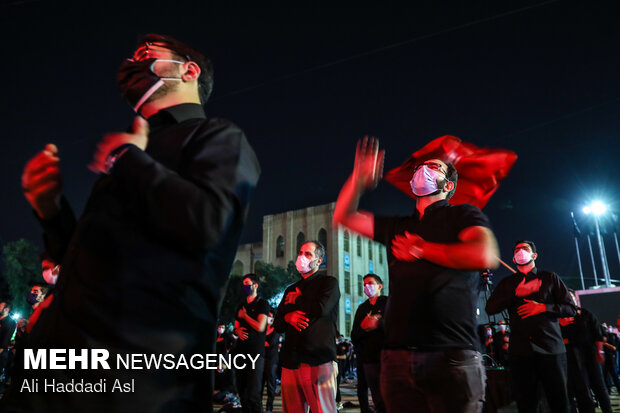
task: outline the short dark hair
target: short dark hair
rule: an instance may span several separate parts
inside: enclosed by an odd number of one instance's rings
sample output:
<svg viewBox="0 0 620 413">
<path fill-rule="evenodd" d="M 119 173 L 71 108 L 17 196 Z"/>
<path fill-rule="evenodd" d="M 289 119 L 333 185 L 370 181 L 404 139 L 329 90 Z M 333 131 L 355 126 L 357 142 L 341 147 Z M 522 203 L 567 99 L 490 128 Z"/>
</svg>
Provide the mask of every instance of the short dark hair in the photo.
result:
<svg viewBox="0 0 620 413">
<path fill-rule="evenodd" d="M 201 103 L 204 105 L 211 94 L 213 87 L 213 77 L 214 71 L 212 61 L 205 54 L 198 50 L 169 36 L 159 34 L 151 33 L 143 36 L 140 40 L 138 46 L 147 43 L 157 42 L 164 43 L 165 47 L 175 52 L 178 56 L 187 60 L 197 63 L 201 71 L 198 81 L 198 90 Z"/>
<path fill-rule="evenodd" d="M 257 275 L 253 273 L 248 273 L 250 274 L 247 274 L 242 277 L 242 281 L 246 279 L 247 278 L 251 280 L 252 282 L 252 284 L 260 284 L 259 279 Z"/>
<path fill-rule="evenodd" d="M 457 186 L 458 176 L 457 170 L 456 169 L 452 162 L 448 162 L 444 161 L 448 167 L 446 176 L 446 180 L 454 183 L 454 187 L 453 188 L 448 194 L 445 199 L 448 200 L 453 196 Z"/>
<path fill-rule="evenodd" d="M 364 276 L 364 280 L 369 277 L 373 278 L 377 283 L 383 285 L 382 279 L 377 275 L 375 274 L 369 273 Z"/>
<path fill-rule="evenodd" d="M 35 282 L 31 284 L 31 289 L 35 287 L 40 287 L 43 295 L 47 295 L 48 292 L 50 288 L 49 288 L 48 284 L 37 282 Z"/>
<path fill-rule="evenodd" d="M 303 244 L 309 243 L 313 243 L 315 246 L 315 255 L 319 258 L 324 259 L 325 255 L 325 248 L 319 241 L 313 240 L 311 240 L 306 242 Z"/>
<path fill-rule="evenodd" d="M 532 252 L 535 253 L 537 252 L 536 247 L 533 241 L 525 240 L 520 240 L 516 241 L 513 247 L 513 251 L 518 244 L 524 243 L 528 244 L 531 248 Z"/>
</svg>

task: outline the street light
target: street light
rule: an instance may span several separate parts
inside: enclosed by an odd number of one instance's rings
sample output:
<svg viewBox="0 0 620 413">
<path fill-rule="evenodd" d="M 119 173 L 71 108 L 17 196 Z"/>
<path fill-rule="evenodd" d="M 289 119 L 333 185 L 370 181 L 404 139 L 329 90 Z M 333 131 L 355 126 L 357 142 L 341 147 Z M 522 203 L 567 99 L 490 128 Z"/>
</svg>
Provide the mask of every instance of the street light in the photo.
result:
<svg viewBox="0 0 620 413">
<path fill-rule="evenodd" d="M 611 286 L 609 269 L 608 267 L 605 249 L 602 237 L 600 232 L 599 221 L 599 216 L 604 214 L 607 209 L 606 205 L 600 200 L 595 200 L 590 205 L 584 206 L 583 211 L 586 214 L 592 214 L 594 218 L 596 233 L 599 246 L 602 267 L 605 278 L 605 283 L 607 287 Z"/>
</svg>

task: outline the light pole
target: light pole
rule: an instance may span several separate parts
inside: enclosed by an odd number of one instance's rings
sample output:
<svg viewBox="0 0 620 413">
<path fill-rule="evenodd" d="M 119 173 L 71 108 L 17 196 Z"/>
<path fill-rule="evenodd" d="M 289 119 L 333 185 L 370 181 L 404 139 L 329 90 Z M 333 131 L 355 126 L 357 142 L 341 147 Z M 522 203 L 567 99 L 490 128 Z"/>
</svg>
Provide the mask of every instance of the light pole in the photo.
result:
<svg viewBox="0 0 620 413">
<path fill-rule="evenodd" d="M 597 240 L 599 245 L 599 249 L 604 277 L 605 277 L 605 284 L 608 288 L 611 286 L 609 269 L 607 263 L 605 248 L 602 237 L 600 231 L 599 220 L 599 216 L 605 213 L 607 209 L 605 205 L 600 201 L 593 201 L 590 205 L 583 208 L 583 212 L 586 214 L 592 214 L 594 218 Z"/>
<path fill-rule="evenodd" d="M 578 238 L 580 234 L 579 231 L 574 215 L 572 211 L 570 212 L 574 227 L 574 238 L 575 244 L 578 263 L 582 289 L 585 290 L 585 286 L 582 265 L 580 255 L 579 247 Z"/>
</svg>

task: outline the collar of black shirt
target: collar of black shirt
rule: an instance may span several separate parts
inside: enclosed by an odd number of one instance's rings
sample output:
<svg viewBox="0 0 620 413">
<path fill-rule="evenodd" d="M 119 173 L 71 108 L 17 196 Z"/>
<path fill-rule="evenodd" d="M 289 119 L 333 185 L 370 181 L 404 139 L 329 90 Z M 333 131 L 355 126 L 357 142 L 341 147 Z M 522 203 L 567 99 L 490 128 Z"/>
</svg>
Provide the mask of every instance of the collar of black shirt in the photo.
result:
<svg viewBox="0 0 620 413">
<path fill-rule="evenodd" d="M 161 110 L 149 118 L 148 121 L 151 132 L 173 124 L 177 124 L 189 119 L 207 119 L 202 105 L 194 103 L 185 103 L 168 107 Z"/>
<path fill-rule="evenodd" d="M 533 269 L 529 272 L 525 274 L 520 271 L 519 272 L 519 273 L 527 278 L 531 278 L 536 276 L 538 272 L 537 269 L 537 267 L 533 267 Z"/>
<path fill-rule="evenodd" d="M 427 215 L 427 214 L 440 207 L 447 206 L 450 204 L 447 200 L 443 199 L 435 202 L 426 207 L 424 211 L 424 217 L 428 216 Z M 413 215 L 418 219 L 419 219 L 419 213 L 417 209 L 417 207 L 414 211 Z"/>
</svg>

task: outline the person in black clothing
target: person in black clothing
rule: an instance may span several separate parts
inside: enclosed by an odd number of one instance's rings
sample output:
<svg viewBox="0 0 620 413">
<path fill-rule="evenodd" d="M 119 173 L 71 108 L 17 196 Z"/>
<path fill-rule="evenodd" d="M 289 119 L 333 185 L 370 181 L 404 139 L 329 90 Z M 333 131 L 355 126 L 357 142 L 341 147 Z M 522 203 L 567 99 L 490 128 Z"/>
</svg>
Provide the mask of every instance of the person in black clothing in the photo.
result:
<svg viewBox="0 0 620 413">
<path fill-rule="evenodd" d="M 334 212 L 333 225 L 341 225 L 387 246 L 390 281 L 390 292 L 385 314 L 386 338 L 381 360 L 381 391 L 388 412 L 425 412 L 433 410 L 468 412 L 480 412 L 484 398 L 484 370 L 478 342 L 476 311 L 480 270 L 497 266 L 497 245 L 486 216 L 477 208 L 471 205 L 449 205 L 448 200 L 457 188 L 457 172 L 453 165 L 440 159 L 429 159 L 416 166 L 411 182 L 412 191 L 416 198 L 416 205 L 412 215 L 407 217 L 374 216 L 371 212 L 358 211 L 359 198 L 366 189 L 375 187 L 382 175 L 383 151 L 379 152 L 377 139 L 366 139 L 358 146 L 353 173 L 340 192 Z"/>
<path fill-rule="evenodd" d="M 383 284 L 382 279 L 376 274 L 367 274 L 364 278 L 364 292 L 369 298 L 358 307 L 355 316 L 351 336 L 357 356 L 358 380 L 358 390 L 357 394 L 360 405 L 361 413 L 371 412 L 368 405 L 368 388 L 370 388 L 373 401 L 375 408 L 375 412 L 382 413 L 386 411 L 380 389 L 380 355 L 385 336 L 383 317 L 387 301 L 387 297 L 381 295 Z M 360 385 L 360 371 L 364 382 Z"/>
<path fill-rule="evenodd" d="M 347 355 L 349 351 L 349 346 L 342 334 L 339 334 L 336 343 L 336 356 L 338 367 L 336 394 L 336 401 L 338 410 L 342 409 L 342 399 L 341 395 L 340 386 L 342 379 L 346 373 L 346 364 Z"/>
<path fill-rule="evenodd" d="M 43 228 L 46 250 L 62 268 L 53 300 L 31 332 L 27 347 L 46 348 L 107 348 L 112 360 L 119 354 L 173 354 L 175 359 L 213 352 L 220 295 L 229 275 L 260 169 L 254 153 L 241 130 L 229 121 L 206 117 L 203 107 L 212 89 L 213 73 L 211 61 L 202 53 L 168 36 L 149 33 L 141 39 L 132 57 L 124 61 L 118 71 L 118 84 L 122 95 L 138 114 L 130 132 L 107 134 L 98 145 L 90 169 L 101 175 L 94 187 L 80 219 L 76 220 L 68 202 L 62 197 L 58 148 L 51 144 L 27 163 L 22 178 L 23 189 Z M 150 369 L 112 370 L 48 370 L 24 371 L 20 378 L 54 378 L 63 383 L 81 379 L 92 382 L 102 378 L 111 384 L 117 378 L 124 382 L 135 379 L 134 393 L 91 393 L 13 392 L 2 400 L 0 410 L 37 412 L 42 411 L 136 412 L 140 411 L 181 412 L 212 411 L 211 397 L 213 374 L 210 370 L 159 369 L 155 374 Z"/>
<path fill-rule="evenodd" d="M 301 246 L 295 266 L 303 278 L 287 288 L 275 316 L 274 327 L 277 332 L 285 334 L 285 340 L 280 355 L 282 363 L 281 392 L 284 412 L 293 413 L 306 412 L 310 409 L 314 413 L 335 413 L 336 380 L 337 372 L 335 343 L 337 334 L 338 303 L 340 296 L 337 279 L 317 272 L 325 256 L 325 248 L 319 241 L 308 241 Z"/>
<path fill-rule="evenodd" d="M 10 363 L 11 350 L 10 349 L 11 339 L 16 327 L 16 323 L 10 316 L 11 305 L 8 302 L 0 301 L 0 395 L 4 392 L 4 388 L 6 381 L 9 377 L 8 367 Z"/>
<path fill-rule="evenodd" d="M 256 274 L 248 274 L 243 277 L 242 284 L 243 292 L 247 298 L 236 308 L 235 333 L 239 338 L 234 349 L 235 354 L 243 354 L 260 355 L 255 365 L 255 369 L 251 369 L 248 365 L 245 369 L 236 370 L 236 381 L 243 412 L 262 412 L 261 394 L 264 364 L 265 342 L 265 335 L 269 305 L 267 301 L 257 295 L 259 282 Z"/>
<path fill-rule="evenodd" d="M 599 322 L 595 315 L 586 309 L 579 307 L 579 300 L 572 290 L 569 291 L 570 296 L 578 311 L 574 317 L 567 317 L 559 319 L 564 343 L 566 347 L 567 361 L 567 385 L 569 400 L 573 405 L 573 397 L 575 398 L 579 413 L 594 412 L 594 403 L 591 396 L 590 387 L 594 393 L 603 413 L 611 413 L 612 409 L 609 397 L 605 388 L 599 364 L 603 362 L 603 335 Z"/>
<path fill-rule="evenodd" d="M 540 381 L 552 412 L 568 412 L 566 352 L 558 321 L 558 317 L 573 317 L 577 312 L 566 287 L 557 274 L 535 268 L 535 261 L 538 256 L 534 242 L 523 240 L 515 243 L 513 260 L 517 266 L 518 272 L 503 279 L 493 291 L 486 304 L 487 314 L 496 314 L 508 308 L 511 322 L 511 335 L 510 352 L 512 375 L 519 412 L 535 412 L 539 401 L 538 392 L 538 385 Z"/>
<path fill-rule="evenodd" d="M 619 344 L 618 336 L 614 332 L 610 330 L 606 323 L 602 324 L 604 346 L 603 344 L 604 355 L 603 374 L 609 395 L 611 391 L 612 386 L 616 385 L 616 390 L 620 395 L 620 385 L 618 377 L 618 372 L 616 366 L 617 349 Z"/>
<path fill-rule="evenodd" d="M 228 393 L 234 393 L 235 391 L 234 380 L 232 370 L 223 364 L 218 367 L 215 374 L 214 389 L 214 393 L 216 392 L 221 395 Z M 215 353 L 219 355 L 227 356 L 233 346 L 233 342 L 231 334 L 226 332 L 226 326 L 221 322 L 217 327 L 217 334 L 215 346 Z"/>
<path fill-rule="evenodd" d="M 276 387 L 277 369 L 279 357 L 279 345 L 280 335 L 275 330 L 273 326 L 274 316 L 273 310 L 269 310 L 267 321 L 267 325 L 265 341 L 265 358 L 263 380 L 263 388 L 266 384 L 267 390 L 267 399 L 265 407 L 266 413 L 272 413 L 274 400 L 276 391 Z"/>
<path fill-rule="evenodd" d="M 509 366 L 509 361 L 508 354 L 510 342 L 510 337 L 505 320 L 500 320 L 497 325 L 497 330 L 493 336 L 494 352 L 495 361 L 501 366 Z"/>
</svg>

